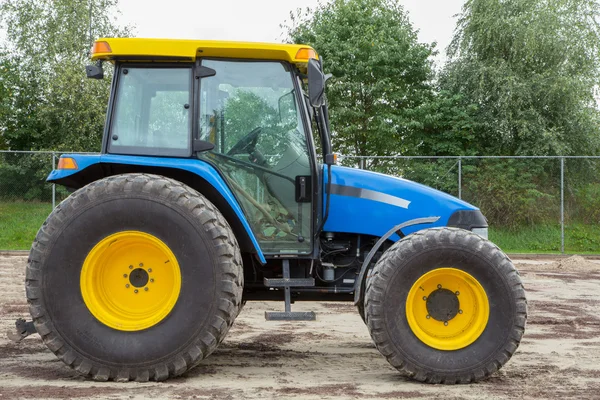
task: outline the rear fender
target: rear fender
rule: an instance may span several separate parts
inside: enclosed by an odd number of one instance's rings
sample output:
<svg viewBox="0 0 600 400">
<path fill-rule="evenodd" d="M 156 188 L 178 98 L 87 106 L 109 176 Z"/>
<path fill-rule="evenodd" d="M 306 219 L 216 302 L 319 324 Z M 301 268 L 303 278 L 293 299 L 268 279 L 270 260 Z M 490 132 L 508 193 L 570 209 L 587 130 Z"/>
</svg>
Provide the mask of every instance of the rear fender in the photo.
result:
<svg viewBox="0 0 600 400">
<path fill-rule="evenodd" d="M 50 173 L 47 179 L 48 182 L 55 183 L 71 188 L 80 188 L 93 181 L 112 175 L 133 172 L 144 172 L 162 175 L 178 180 L 200 192 L 218 207 L 233 229 L 240 245 L 245 250 L 255 253 L 260 262 L 264 264 L 266 260 L 257 240 L 237 200 L 224 180 L 214 167 L 207 162 L 196 159 L 184 159 L 144 156 L 135 156 L 104 154 L 99 155 L 66 154 L 61 157 L 71 157 L 77 162 L 78 170 L 55 170 Z"/>
</svg>

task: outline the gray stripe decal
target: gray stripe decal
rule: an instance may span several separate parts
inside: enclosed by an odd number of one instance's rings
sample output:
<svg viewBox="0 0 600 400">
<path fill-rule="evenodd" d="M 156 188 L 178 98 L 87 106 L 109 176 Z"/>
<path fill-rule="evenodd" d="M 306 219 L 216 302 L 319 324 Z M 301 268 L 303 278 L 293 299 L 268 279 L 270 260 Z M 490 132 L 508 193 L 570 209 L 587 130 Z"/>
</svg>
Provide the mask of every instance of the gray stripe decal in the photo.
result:
<svg viewBox="0 0 600 400">
<path fill-rule="evenodd" d="M 345 196 L 361 198 L 384 203 L 408 209 L 409 205 L 411 202 L 402 198 L 376 191 L 348 186 L 333 184 L 331 184 L 331 194 Z"/>
</svg>

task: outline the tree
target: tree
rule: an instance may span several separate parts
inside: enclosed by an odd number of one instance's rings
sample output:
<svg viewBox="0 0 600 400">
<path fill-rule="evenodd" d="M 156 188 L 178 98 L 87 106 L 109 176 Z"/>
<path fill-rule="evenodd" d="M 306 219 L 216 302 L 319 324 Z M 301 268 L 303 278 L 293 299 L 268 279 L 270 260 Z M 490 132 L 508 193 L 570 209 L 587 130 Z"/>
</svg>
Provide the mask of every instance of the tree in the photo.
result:
<svg viewBox="0 0 600 400">
<path fill-rule="evenodd" d="M 55 150 L 98 151 L 100 142 L 110 87 L 110 79 L 98 80 L 86 79 L 84 68 L 89 61 L 89 52 L 92 38 L 106 36 L 122 36 L 128 34 L 129 28 L 118 28 L 113 17 L 118 0 L 92 0 L 83 2 L 72 0 L 6 0 L 0 4 L 0 22 L 6 30 L 6 40 L 0 48 L 0 85 L 7 94 L 0 105 L 0 120 L 1 146 L 18 150 L 42 149 Z"/>
<path fill-rule="evenodd" d="M 431 57 L 435 44 L 422 44 L 417 42 L 417 34 L 398 0 L 334 0 L 327 4 L 321 4 L 315 9 L 291 14 L 291 20 L 282 26 L 286 30 L 289 42 L 309 44 L 315 48 L 324 61 L 325 69 L 335 77 L 329 81 L 327 92 L 335 150 L 346 155 L 368 156 L 381 155 L 413 154 L 417 144 L 413 139 L 415 131 L 422 128 L 422 105 L 429 100 L 432 94 L 431 81 L 433 77 Z M 380 160 L 371 160 L 369 167 L 377 167 Z"/>
<path fill-rule="evenodd" d="M 600 39 L 600 6 L 596 0 L 468 0 L 460 16 L 454 38 L 449 48 L 450 62 L 446 65 L 440 80 L 440 87 L 452 93 L 459 94 L 472 104 L 477 105 L 476 119 L 478 123 L 477 149 L 480 154 L 522 155 L 598 154 L 600 147 L 600 116 L 594 96 L 594 90 L 599 83 Z"/>
<path fill-rule="evenodd" d="M 467 0 L 460 15 L 453 40 L 448 50 L 449 61 L 440 75 L 439 83 L 440 89 L 461 97 L 464 104 L 472 105 L 472 139 L 469 146 L 476 155 L 598 155 L 600 148 L 600 115 L 593 93 L 599 82 L 600 34 L 600 7 L 596 0 Z M 492 223 L 516 228 L 526 224 L 554 221 L 559 202 L 559 163 L 555 160 L 538 160 L 472 160 L 463 164 L 463 197 L 480 206 Z M 586 166 L 581 163 L 570 175 L 568 193 L 575 193 L 597 174 L 592 163 Z"/>
</svg>

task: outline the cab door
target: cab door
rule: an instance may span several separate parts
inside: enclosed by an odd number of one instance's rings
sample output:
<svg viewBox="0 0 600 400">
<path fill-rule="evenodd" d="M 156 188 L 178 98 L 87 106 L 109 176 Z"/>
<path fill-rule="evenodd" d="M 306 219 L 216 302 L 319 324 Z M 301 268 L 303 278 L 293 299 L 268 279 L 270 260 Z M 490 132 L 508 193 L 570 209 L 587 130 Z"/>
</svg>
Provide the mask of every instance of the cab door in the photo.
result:
<svg viewBox="0 0 600 400">
<path fill-rule="evenodd" d="M 213 143 L 215 147 L 211 151 L 199 153 L 198 157 L 213 164 L 225 178 L 243 209 L 264 254 L 309 254 L 313 250 L 311 177 L 314 169 L 314 161 L 310 156 L 305 128 L 293 75 L 289 65 L 280 62 L 203 59 L 200 66 L 204 76 L 200 80 L 199 95 L 198 139 Z"/>
</svg>

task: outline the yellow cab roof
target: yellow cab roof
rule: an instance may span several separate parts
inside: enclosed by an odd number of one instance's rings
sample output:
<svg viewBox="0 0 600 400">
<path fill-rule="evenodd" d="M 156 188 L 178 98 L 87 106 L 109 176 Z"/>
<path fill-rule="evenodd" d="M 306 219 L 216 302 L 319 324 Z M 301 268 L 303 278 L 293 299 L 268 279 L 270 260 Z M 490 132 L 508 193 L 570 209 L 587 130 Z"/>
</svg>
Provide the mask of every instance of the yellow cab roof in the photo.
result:
<svg viewBox="0 0 600 400">
<path fill-rule="evenodd" d="M 111 61 L 116 59 L 137 61 L 142 60 L 156 61 L 160 60 L 169 61 L 194 61 L 198 57 L 275 60 L 289 62 L 305 68 L 309 58 L 318 58 L 317 54 L 310 46 L 294 44 L 282 44 L 202 40 L 153 39 L 133 38 L 101 38 L 96 41 L 92 53 L 92 60 L 102 60 Z"/>
</svg>

